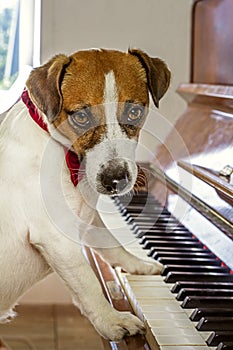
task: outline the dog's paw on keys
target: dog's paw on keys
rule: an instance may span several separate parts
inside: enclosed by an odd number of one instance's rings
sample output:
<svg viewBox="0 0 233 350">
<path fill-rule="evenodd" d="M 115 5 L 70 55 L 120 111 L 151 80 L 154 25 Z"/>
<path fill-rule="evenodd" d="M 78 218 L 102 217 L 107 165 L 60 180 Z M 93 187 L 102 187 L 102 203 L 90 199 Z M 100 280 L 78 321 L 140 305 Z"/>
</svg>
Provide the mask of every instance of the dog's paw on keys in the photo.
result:
<svg viewBox="0 0 233 350">
<path fill-rule="evenodd" d="M 132 274 L 145 275 L 156 275 L 161 274 L 163 267 L 164 266 L 160 263 L 151 259 L 151 262 L 148 258 L 148 260 L 137 260 L 137 262 L 133 264 L 130 264 L 126 270 L 128 272 Z"/>
<path fill-rule="evenodd" d="M 114 317 L 102 319 L 103 324 L 101 325 L 103 326 L 96 326 L 97 329 L 100 334 L 105 338 L 109 340 L 117 342 L 121 341 L 124 337 L 139 334 L 145 334 L 146 330 L 144 325 L 140 320 L 140 319 L 133 315 L 129 312 L 119 312 L 115 310 L 113 310 L 117 312 L 115 313 Z"/>
</svg>

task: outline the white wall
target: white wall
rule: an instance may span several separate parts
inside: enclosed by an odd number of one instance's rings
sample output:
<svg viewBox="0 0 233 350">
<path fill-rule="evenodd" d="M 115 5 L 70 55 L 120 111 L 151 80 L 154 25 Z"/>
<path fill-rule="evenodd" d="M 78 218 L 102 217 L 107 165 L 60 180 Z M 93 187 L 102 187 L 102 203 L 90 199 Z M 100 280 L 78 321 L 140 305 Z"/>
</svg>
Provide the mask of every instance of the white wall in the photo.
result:
<svg viewBox="0 0 233 350">
<path fill-rule="evenodd" d="M 172 72 L 172 81 L 169 91 L 162 101 L 159 110 L 161 114 L 167 118 L 168 122 L 166 126 L 177 118 L 185 108 L 185 104 L 175 92 L 179 83 L 189 81 L 190 43 L 191 28 L 190 30 L 191 6 L 192 0 L 42 0 L 42 33 L 41 64 L 56 53 L 71 53 L 77 50 L 98 47 L 125 50 L 129 47 L 136 47 L 144 50 L 152 56 L 159 56 L 167 62 Z M 59 288 L 60 282 L 53 276 L 32 289 L 23 299 L 24 302 L 70 302 L 64 287 Z M 149 133 L 144 133 L 142 139 L 145 149 L 139 152 L 138 159 L 150 158 L 149 150 L 153 152 L 158 139 Z M 152 112 L 146 126 L 150 130 L 156 130 L 157 135 L 162 139 L 164 134 L 164 125 L 158 124 L 158 119 L 154 118 Z"/>
</svg>

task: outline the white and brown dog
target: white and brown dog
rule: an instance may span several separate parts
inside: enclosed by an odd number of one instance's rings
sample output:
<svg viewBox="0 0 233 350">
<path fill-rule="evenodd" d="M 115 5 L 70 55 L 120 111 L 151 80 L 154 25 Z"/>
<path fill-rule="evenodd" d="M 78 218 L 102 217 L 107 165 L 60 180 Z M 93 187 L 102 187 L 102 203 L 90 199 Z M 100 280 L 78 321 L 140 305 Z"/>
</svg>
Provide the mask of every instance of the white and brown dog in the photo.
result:
<svg viewBox="0 0 233 350">
<path fill-rule="evenodd" d="M 136 317 L 129 313 L 119 312 L 112 308 L 103 295 L 101 288 L 83 253 L 81 244 L 77 244 L 73 234 L 69 237 L 69 230 L 76 231 L 77 237 L 86 236 L 85 230 L 92 232 L 93 243 L 87 240 L 112 266 L 121 265 L 127 272 L 141 274 L 158 274 L 161 270 L 160 263 L 144 261 L 132 255 L 112 238 L 105 238 L 107 230 L 103 230 L 103 238 L 93 234 L 94 228 L 101 225 L 95 206 L 96 200 L 100 194 L 106 195 L 125 194 L 133 189 L 137 177 L 138 169 L 134 159 L 134 153 L 140 130 L 145 120 L 149 103 L 149 91 L 156 107 L 169 86 L 170 73 L 164 62 L 157 58 L 152 58 L 140 50 L 130 50 L 126 53 L 107 50 L 79 51 L 70 56 L 57 55 L 44 65 L 33 70 L 29 76 L 23 98 L 12 109 L 1 125 L 0 156 L 0 320 L 5 321 L 14 316 L 12 309 L 20 296 L 34 284 L 53 271 L 57 272 L 71 291 L 75 303 L 88 318 L 103 337 L 116 341 L 120 340 L 125 336 L 144 332 L 143 323 Z M 82 163 L 81 178 L 77 184 L 74 170 L 71 174 L 64 160 L 64 147 L 71 149 L 65 154 L 77 155 Z M 67 214 L 61 203 L 65 198 L 72 215 Z M 108 246 L 103 247 L 101 242 L 107 242 Z M 78 225 L 72 218 L 79 218 Z M 88 230 L 88 225 L 92 225 L 92 229 Z M 62 188 L 56 192 L 57 186 Z"/>
</svg>

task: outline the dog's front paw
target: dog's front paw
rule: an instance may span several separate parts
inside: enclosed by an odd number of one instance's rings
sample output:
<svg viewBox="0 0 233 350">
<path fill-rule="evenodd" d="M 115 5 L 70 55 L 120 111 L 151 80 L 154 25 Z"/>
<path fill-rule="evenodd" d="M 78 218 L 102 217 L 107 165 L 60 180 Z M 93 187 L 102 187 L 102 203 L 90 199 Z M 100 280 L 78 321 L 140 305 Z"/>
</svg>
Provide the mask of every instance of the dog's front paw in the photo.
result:
<svg viewBox="0 0 233 350">
<path fill-rule="evenodd" d="M 154 275 L 161 274 L 162 268 L 163 270 L 163 265 L 160 263 L 156 261 L 151 260 L 150 262 L 149 258 L 147 262 L 147 260 L 137 259 L 134 264 L 130 264 L 130 266 L 128 266 L 127 271 L 128 272 L 132 274 L 147 275 Z"/>
<path fill-rule="evenodd" d="M 104 318 L 103 315 L 99 324 L 94 324 L 97 330 L 103 337 L 112 341 L 118 342 L 122 340 L 126 336 L 131 336 L 137 334 L 145 334 L 145 327 L 143 323 L 135 316 L 128 312 L 121 312 L 114 310 Z"/>
</svg>

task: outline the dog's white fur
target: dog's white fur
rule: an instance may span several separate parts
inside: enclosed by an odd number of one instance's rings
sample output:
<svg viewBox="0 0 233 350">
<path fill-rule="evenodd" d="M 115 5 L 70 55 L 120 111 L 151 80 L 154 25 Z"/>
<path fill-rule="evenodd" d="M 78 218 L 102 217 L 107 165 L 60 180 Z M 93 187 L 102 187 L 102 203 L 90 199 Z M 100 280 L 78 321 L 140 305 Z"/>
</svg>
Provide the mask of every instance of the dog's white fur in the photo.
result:
<svg viewBox="0 0 233 350">
<path fill-rule="evenodd" d="M 133 334 L 144 331 L 144 327 L 141 321 L 130 313 L 121 313 L 112 308 L 103 295 L 101 288 L 92 270 L 83 254 L 81 245 L 70 239 L 60 232 L 59 225 L 51 216 L 44 199 L 44 189 L 48 189 L 47 199 L 53 201 L 53 184 L 57 182 L 56 176 L 61 176 L 63 194 L 73 212 L 82 220 L 89 224 L 95 220 L 95 225 L 103 225 L 94 208 L 90 206 L 84 197 L 85 193 L 97 201 L 97 195 L 84 179 L 76 188 L 71 184 L 69 172 L 64 162 L 64 151 L 62 145 L 69 141 L 53 130 L 51 125 L 47 126 L 55 139 L 51 139 L 48 133 L 39 128 L 31 118 L 28 113 L 27 107 L 20 101 L 12 109 L 2 124 L 0 130 L 1 135 L 0 142 L 0 279 L 0 320 L 5 321 L 14 315 L 12 310 L 19 297 L 34 284 L 53 271 L 57 272 L 71 291 L 75 303 L 94 325 L 98 332 L 108 339 L 119 341 L 126 334 Z M 92 175 L 95 167 L 99 166 L 103 159 L 100 160 L 99 152 L 104 150 L 104 157 L 108 158 L 109 147 L 116 147 L 118 157 L 125 157 L 125 152 L 128 147 L 123 141 L 128 142 L 118 126 L 112 126 L 112 122 L 116 122 L 113 111 L 117 98 L 115 88 L 114 76 L 111 72 L 106 78 L 105 100 L 106 104 L 106 115 L 109 120 L 107 136 L 87 154 L 87 176 L 94 186 L 94 179 Z M 126 270 L 132 273 L 151 274 L 160 272 L 161 265 L 155 262 L 146 262 L 130 254 L 111 237 L 108 241 L 113 248 L 96 248 L 98 252 L 113 265 L 120 265 Z M 41 165 L 46 154 L 51 150 L 54 164 L 61 168 L 61 174 L 56 174 L 48 164 L 47 173 L 41 174 Z M 67 225 L 67 231 L 74 228 L 72 223 L 58 211 L 57 218 L 61 221 L 61 225 Z M 131 173 L 135 170 L 132 160 L 133 149 L 126 157 L 130 159 Z M 103 241 L 106 241 L 105 237 L 107 230 L 103 234 Z M 99 242 L 91 242 L 95 247 Z M 81 235 L 85 232 L 76 232 Z"/>
<path fill-rule="evenodd" d="M 99 170 L 102 164 L 107 164 L 107 162 L 113 159 L 121 166 L 123 161 L 126 162 L 131 176 L 131 180 L 121 194 L 127 193 L 132 189 L 137 177 L 137 167 L 134 159 L 136 146 L 137 144 L 135 140 L 130 140 L 120 127 L 117 118 L 117 113 L 118 97 L 114 74 L 112 70 L 110 73 L 106 74 L 105 79 L 104 104 L 105 108 L 105 114 L 107 122 L 107 130 L 102 140 L 102 142 L 93 147 L 93 149 L 87 153 L 86 161 L 87 161 L 86 167 L 87 175 L 90 185 L 95 189 L 100 186 L 100 188 L 102 183 L 96 184 L 96 169 Z"/>
</svg>

